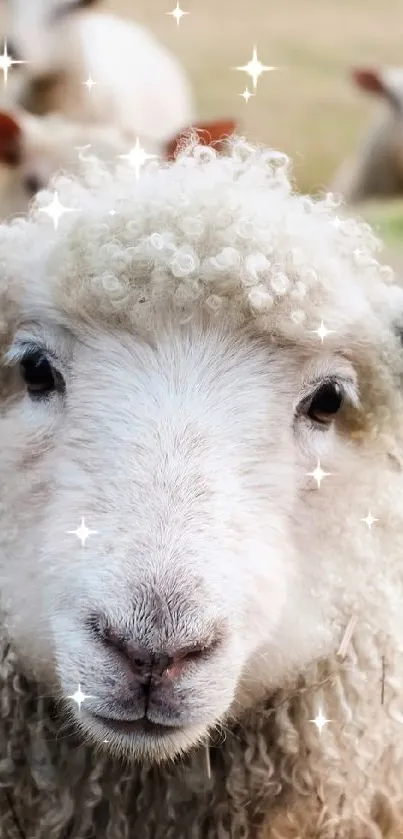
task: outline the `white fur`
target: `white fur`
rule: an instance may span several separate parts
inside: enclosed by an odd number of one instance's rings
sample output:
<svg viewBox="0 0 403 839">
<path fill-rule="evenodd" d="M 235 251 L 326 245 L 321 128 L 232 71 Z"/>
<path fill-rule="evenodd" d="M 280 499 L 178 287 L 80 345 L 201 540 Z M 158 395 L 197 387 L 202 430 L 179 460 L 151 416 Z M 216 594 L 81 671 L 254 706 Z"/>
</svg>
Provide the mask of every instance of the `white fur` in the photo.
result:
<svg viewBox="0 0 403 839">
<path fill-rule="evenodd" d="M 34 176 L 38 180 L 39 188 L 47 188 L 54 174 L 62 172 L 78 173 L 83 164 L 87 165 L 91 159 L 100 159 L 107 163 L 115 163 L 119 155 L 127 154 L 130 144 L 129 138 L 111 125 L 92 125 L 73 122 L 56 114 L 40 117 L 36 117 L 20 109 L 7 108 L 7 112 L 13 115 L 21 128 L 21 159 L 16 167 L 0 163 L 0 218 L 4 220 L 27 212 L 32 199 L 32 195 L 26 184 L 27 178 Z"/>
<path fill-rule="evenodd" d="M 169 167 L 152 163 L 138 181 L 128 170 L 92 177 L 90 187 L 62 178 L 57 185 L 63 202 L 77 210 L 64 218 L 56 232 L 38 209 L 29 220 L 0 228 L 2 331 L 7 367 L 2 371 L 0 581 L 9 632 L 26 665 L 64 697 L 78 688 L 90 695 L 77 718 L 86 733 L 99 744 L 108 732 L 90 714 L 114 709 L 114 690 L 127 691 L 127 675 L 120 660 L 93 640 L 84 621 L 95 609 L 139 644 L 159 652 L 196 643 L 221 628 L 221 643 L 203 660 L 186 668 L 173 690 L 182 727 L 163 741 L 134 734 L 114 737 L 111 749 L 158 760 L 188 749 L 214 727 L 272 691 L 318 675 L 319 661 L 333 662 L 352 614 L 358 618 L 348 665 L 322 693 L 309 695 L 302 705 L 300 772 L 312 792 L 320 783 L 330 824 L 338 824 L 340 795 L 345 813 L 367 813 L 377 793 L 392 796 L 402 765 L 400 708 L 403 696 L 402 550 L 403 544 L 402 350 L 398 334 L 403 312 L 403 294 L 373 256 L 378 244 L 367 227 L 354 221 L 337 222 L 331 198 L 319 201 L 291 194 L 284 156 L 256 150 L 239 141 L 226 159 L 199 147 Z M 43 403 L 32 402 L 21 381 L 17 362 L 26 341 L 44 343 L 66 382 L 66 393 Z M 302 408 L 318 381 L 335 376 L 347 394 L 344 408 L 326 431 L 312 423 Z M 319 738 L 309 719 L 317 713 L 324 695 L 332 723 Z M 72 533 L 83 515 L 94 532 L 83 549 Z M 381 656 L 387 656 L 385 709 L 380 704 Z M 318 490 L 311 474 L 319 459 L 328 475 Z M 151 699 L 147 710 L 152 720 L 161 719 L 161 710 Z M 322 320 L 331 332 L 322 343 L 316 332 Z M 370 532 L 363 520 L 370 511 L 378 520 Z M 292 730 L 284 717 L 284 741 Z M 141 701 L 132 695 L 132 711 Z"/>
<path fill-rule="evenodd" d="M 147 29 L 109 14 L 96 11 L 68 11 L 68 4 L 58 0 L 11 0 L 9 5 L 8 36 L 17 51 L 27 63 L 11 73 L 10 84 L 15 83 L 14 95 L 23 99 L 30 81 L 53 72 L 63 72 L 65 76 L 56 100 L 52 102 L 52 108 L 77 121 L 91 121 L 114 124 L 118 129 L 139 137 L 147 146 L 147 150 L 159 152 L 164 142 L 171 139 L 176 133 L 192 124 L 194 117 L 192 96 L 189 83 L 179 62 Z M 96 83 L 90 94 L 83 84 L 89 76 Z"/>
</svg>

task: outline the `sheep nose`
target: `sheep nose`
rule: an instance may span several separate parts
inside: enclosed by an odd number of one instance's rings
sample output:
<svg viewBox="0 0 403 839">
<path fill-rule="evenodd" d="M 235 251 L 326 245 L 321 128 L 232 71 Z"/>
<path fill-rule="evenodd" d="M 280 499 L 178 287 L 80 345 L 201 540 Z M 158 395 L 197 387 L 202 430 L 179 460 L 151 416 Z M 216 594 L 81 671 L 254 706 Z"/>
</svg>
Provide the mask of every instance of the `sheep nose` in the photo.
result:
<svg viewBox="0 0 403 839">
<path fill-rule="evenodd" d="M 200 660 L 205 659 L 217 649 L 222 639 L 222 634 L 219 630 L 210 632 L 207 636 L 198 642 L 187 645 L 171 643 L 169 650 L 152 650 L 135 642 L 117 629 L 113 628 L 98 617 L 91 617 L 87 622 L 87 626 L 105 648 L 117 655 L 120 659 L 130 670 L 140 684 L 145 685 L 149 684 L 152 679 L 171 681 L 178 679 L 186 668 Z"/>
<path fill-rule="evenodd" d="M 203 654 L 207 654 L 206 648 L 199 646 L 194 646 L 191 648 L 179 648 L 169 654 L 160 652 L 156 653 L 151 653 L 147 650 L 134 647 L 130 643 L 125 645 L 123 654 L 130 667 L 131 671 L 141 683 L 145 683 L 149 682 L 151 678 L 158 679 L 174 680 L 180 677 L 182 673 L 187 666 L 196 660 Z"/>
</svg>

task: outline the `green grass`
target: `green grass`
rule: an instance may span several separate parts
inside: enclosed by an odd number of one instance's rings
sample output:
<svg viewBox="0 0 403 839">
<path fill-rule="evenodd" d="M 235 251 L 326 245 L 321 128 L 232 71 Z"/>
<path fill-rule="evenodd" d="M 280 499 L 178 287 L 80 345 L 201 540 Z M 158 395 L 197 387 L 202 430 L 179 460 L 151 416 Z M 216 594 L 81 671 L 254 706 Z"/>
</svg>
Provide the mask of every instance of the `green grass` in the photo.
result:
<svg viewBox="0 0 403 839">
<path fill-rule="evenodd" d="M 403 248 L 403 199 L 384 202 L 367 206 L 360 209 L 362 215 L 374 228 L 380 237 L 384 240 L 386 245 L 394 246 L 398 245 Z"/>
</svg>

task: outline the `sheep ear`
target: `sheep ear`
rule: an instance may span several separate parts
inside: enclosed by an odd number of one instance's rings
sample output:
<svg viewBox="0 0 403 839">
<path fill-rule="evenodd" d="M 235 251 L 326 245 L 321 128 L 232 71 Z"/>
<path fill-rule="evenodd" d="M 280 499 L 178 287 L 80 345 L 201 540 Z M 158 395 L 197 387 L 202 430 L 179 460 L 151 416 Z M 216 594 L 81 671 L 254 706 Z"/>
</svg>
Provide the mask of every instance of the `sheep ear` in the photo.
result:
<svg viewBox="0 0 403 839">
<path fill-rule="evenodd" d="M 173 160 L 177 155 L 180 150 L 186 143 L 187 138 L 193 133 L 197 135 L 199 144 L 213 146 L 216 150 L 221 151 L 227 140 L 235 131 L 237 127 L 236 121 L 229 119 L 223 119 L 210 122 L 200 123 L 196 126 L 184 129 L 167 143 L 165 149 L 165 155 L 168 160 Z"/>
<path fill-rule="evenodd" d="M 387 93 L 387 89 L 380 71 L 374 68 L 354 68 L 352 71 L 352 77 L 356 85 L 367 92 L 374 93 L 380 95 L 384 95 Z"/>
<path fill-rule="evenodd" d="M 21 157 L 21 146 L 22 130 L 20 125 L 14 117 L 7 113 L 0 111 L 0 163 L 10 167 L 16 167 L 20 163 Z"/>
<path fill-rule="evenodd" d="M 367 92 L 375 93 L 383 95 L 386 91 L 385 85 L 380 71 L 374 68 L 354 68 L 352 71 L 352 77 L 356 85 Z"/>
</svg>

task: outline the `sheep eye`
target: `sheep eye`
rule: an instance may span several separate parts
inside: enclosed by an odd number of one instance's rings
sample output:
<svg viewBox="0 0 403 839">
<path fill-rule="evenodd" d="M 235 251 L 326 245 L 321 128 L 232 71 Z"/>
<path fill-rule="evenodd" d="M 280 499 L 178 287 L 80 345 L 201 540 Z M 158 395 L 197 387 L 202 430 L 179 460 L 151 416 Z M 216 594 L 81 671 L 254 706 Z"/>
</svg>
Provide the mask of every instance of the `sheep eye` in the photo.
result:
<svg viewBox="0 0 403 839">
<path fill-rule="evenodd" d="M 328 425 L 339 411 L 343 403 L 343 392 L 340 386 L 337 382 L 326 382 L 321 385 L 315 393 L 309 404 L 307 415 L 310 419 L 322 425 Z"/>
<path fill-rule="evenodd" d="M 20 362 L 21 372 L 29 394 L 31 398 L 38 399 L 46 397 L 56 391 L 63 392 L 65 388 L 65 384 L 61 375 L 51 364 L 45 355 L 41 350 L 37 349 L 28 352 Z"/>
</svg>

